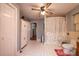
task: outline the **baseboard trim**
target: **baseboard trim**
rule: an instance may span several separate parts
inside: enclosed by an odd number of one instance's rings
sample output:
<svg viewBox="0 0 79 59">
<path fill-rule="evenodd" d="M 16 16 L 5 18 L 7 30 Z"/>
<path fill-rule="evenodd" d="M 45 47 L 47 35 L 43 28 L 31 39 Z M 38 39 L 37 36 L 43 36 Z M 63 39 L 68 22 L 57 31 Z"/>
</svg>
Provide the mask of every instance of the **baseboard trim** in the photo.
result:
<svg viewBox="0 0 79 59">
<path fill-rule="evenodd" d="M 25 48 L 27 45 L 26 43 L 21 49 Z"/>
</svg>

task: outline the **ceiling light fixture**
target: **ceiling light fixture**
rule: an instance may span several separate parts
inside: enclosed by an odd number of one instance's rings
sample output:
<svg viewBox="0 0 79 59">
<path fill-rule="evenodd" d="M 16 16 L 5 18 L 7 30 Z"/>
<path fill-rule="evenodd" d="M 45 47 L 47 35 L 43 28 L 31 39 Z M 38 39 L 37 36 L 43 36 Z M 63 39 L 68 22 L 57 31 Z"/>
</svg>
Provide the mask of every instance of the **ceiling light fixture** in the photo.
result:
<svg viewBox="0 0 79 59">
<path fill-rule="evenodd" d="M 45 15 L 45 11 L 41 11 L 41 14 L 44 15 Z"/>
</svg>

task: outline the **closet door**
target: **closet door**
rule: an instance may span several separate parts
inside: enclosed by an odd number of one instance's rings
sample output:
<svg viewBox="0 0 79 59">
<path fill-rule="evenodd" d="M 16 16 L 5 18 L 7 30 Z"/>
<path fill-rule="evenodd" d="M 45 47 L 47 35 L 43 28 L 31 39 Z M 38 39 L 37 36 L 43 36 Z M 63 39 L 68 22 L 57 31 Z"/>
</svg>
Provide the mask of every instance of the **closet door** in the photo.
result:
<svg viewBox="0 0 79 59">
<path fill-rule="evenodd" d="M 12 5 L 4 4 L 0 4 L 0 55 L 15 55 L 17 50 L 17 26 L 16 13 L 16 9 L 11 6 Z"/>
</svg>

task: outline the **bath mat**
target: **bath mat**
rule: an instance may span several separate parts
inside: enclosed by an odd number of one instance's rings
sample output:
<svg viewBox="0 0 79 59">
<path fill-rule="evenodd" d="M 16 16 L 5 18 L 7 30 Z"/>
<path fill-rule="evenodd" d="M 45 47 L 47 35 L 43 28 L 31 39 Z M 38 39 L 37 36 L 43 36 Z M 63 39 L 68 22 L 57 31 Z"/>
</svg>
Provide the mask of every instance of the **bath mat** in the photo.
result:
<svg viewBox="0 0 79 59">
<path fill-rule="evenodd" d="M 63 56 L 64 54 L 63 49 L 55 49 L 56 54 L 59 56 Z"/>
<path fill-rule="evenodd" d="M 73 56 L 70 54 L 65 54 L 63 50 L 64 49 L 55 49 L 56 54 L 59 56 Z"/>
</svg>

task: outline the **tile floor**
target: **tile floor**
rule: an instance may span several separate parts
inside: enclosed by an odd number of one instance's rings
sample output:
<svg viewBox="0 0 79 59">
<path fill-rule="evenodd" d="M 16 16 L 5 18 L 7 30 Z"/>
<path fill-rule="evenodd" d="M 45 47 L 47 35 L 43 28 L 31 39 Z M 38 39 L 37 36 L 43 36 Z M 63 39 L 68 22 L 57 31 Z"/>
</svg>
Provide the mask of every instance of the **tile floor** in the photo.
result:
<svg viewBox="0 0 79 59">
<path fill-rule="evenodd" d="M 47 45 L 33 40 L 32 40 L 30 41 L 29 41 L 27 46 L 22 50 L 23 52 L 22 53 L 18 53 L 18 56 L 56 56 L 56 54 L 54 50 L 55 48 L 59 48 L 54 45 Z"/>
</svg>

